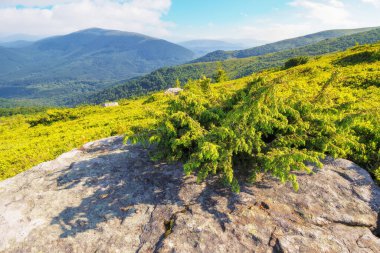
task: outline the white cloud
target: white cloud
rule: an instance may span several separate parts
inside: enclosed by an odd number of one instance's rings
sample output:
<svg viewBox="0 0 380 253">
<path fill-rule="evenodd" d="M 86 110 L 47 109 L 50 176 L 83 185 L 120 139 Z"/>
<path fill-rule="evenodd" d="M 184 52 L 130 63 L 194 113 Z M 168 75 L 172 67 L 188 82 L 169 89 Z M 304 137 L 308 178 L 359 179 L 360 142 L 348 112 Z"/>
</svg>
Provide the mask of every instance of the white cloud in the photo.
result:
<svg viewBox="0 0 380 253">
<path fill-rule="evenodd" d="M 234 39 L 243 40 L 253 40 L 276 41 L 280 40 L 332 29 L 346 29 L 375 26 L 380 26 L 380 20 L 378 10 L 372 6 L 362 2 L 365 1 L 380 1 L 380 0 L 352 0 L 348 1 L 332 0 L 289 0 L 288 4 L 292 8 L 277 10 L 270 14 L 264 14 L 260 16 L 245 18 L 242 22 L 229 25 L 222 25 L 217 23 L 211 28 L 206 26 L 189 28 L 178 27 L 176 33 L 186 39 L 199 38 L 219 39 L 228 40 Z"/>
<path fill-rule="evenodd" d="M 350 17 L 350 13 L 347 9 L 343 1 L 337 0 L 324 0 L 320 1 L 314 0 L 295 0 L 289 3 L 290 5 L 295 7 L 302 8 L 301 16 L 302 16 L 308 20 L 313 20 L 319 22 L 326 25 L 335 26 L 346 27 L 354 24 Z"/>
<path fill-rule="evenodd" d="M 282 24 L 273 20 L 267 19 L 264 20 L 256 21 L 252 23 L 237 25 L 222 25 L 214 23 L 212 26 L 194 27 L 189 26 L 187 27 L 176 27 L 178 33 L 172 33 L 179 36 L 172 38 L 175 41 L 181 41 L 195 39 L 202 39 L 221 40 L 235 42 L 241 42 L 248 47 L 252 46 L 259 41 L 263 41 L 267 42 L 280 40 L 299 36 L 314 32 L 313 27 L 308 24 L 296 24 L 286 23 Z M 184 34 L 180 32 L 185 31 Z"/>
<path fill-rule="evenodd" d="M 360 0 L 364 3 L 366 3 L 374 5 L 376 7 L 380 7 L 380 0 Z"/>
<path fill-rule="evenodd" d="M 171 0 L 128 0 L 123 1 L 117 0 L 68 0 L 64 1 L 44 0 L 30 1 L 6 0 L 2 0 L 0 6 L 0 34 L 24 33 L 29 34 L 42 35 L 63 34 L 91 27 L 97 27 L 137 32 L 143 33 L 155 36 L 164 36 L 169 34 L 169 29 L 173 24 L 161 20 L 162 16 L 169 11 L 171 4 Z M 37 8 L 51 6 L 51 8 L 45 9 Z M 25 7 L 15 7 L 21 5 Z"/>
<path fill-rule="evenodd" d="M 295 37 L 306 34 L 310 31 L 311 27 L 307 24 L 284 24 L 268 23 L 265 27 L 257 25 L 253 26 L 248 26 L 250 25 L 244 26 L 239 28 L 236 32 L 240 37 L 245 38 L 257 38 L 266 41 L 275 41 Z"/>
<path fill-rule="evenodd" d="M 202 38 L 231 40 L 229 39 L 259 40 L 272 41 L 294 37 L 330 29 L 363 27 L 370 26 L 380 26 L 379 10 L 373 6 L 380 6 L 380 0 L 288 0 L 289 8 L 274 9 L 270 12 L 258 16 L 251 13 L 243 13 L 237 14 L 236 21 L 229 23 L 221 23 L 203 18 L 205 24 L 197 25 L 190 20 L 183 24 L 178 19 L 178 26 L 170 22 L 163 21 L 163 16 L 169 12 L 172 0 L 38 0 L 0 0 L 0 33 L 1 37 L 13 34 L 20 34 L 47 35 L 64 34 L 86 28 L 96 27 L 136 32 L 177 41 Z M 194 18 L 197 18 L 197 13 L 194 13 Z"/>
<path fill-rule="evenodd" d="M 0 6 L 13 6 L 17 5 L 32 6 L 42 6 L 53 5 L 68 2 L 74 2 L 74 0 L 63 1 L 45 0 L 35 0 L 31 1 L 25 0 L 2 0 L 0 4 Z"/>
</svg>

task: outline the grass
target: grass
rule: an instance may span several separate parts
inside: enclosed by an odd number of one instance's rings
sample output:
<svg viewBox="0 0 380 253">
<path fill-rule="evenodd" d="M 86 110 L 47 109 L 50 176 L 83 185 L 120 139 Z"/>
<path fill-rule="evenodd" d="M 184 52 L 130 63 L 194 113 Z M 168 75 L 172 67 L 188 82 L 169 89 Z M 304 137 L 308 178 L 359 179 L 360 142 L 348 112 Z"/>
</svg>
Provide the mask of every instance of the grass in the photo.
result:
<svg viewBox="0 0 380 253">
<path fill-rule="evenodd" d="M 0 117 L 0 180 L 14 176 L 42 162 L 54 159 L 63 153 L 75 148 L 79 148 L 85 143 L 98 139 L 111 136 L 125 134 L 130 135 L 132 127 L 144 127 L 148 128 L 158 121 L 165 110 L 169 97 L 159 92 L 151 96 L 145 96 L 137 99 L 121 100 L 118 107 L 85 106 L 69 109 L 53 109 L 28 115 L 16 115 L 4 117 Z M 338 71 L 340 76 L 341 90 L 356 89 L 352 92 L 348 92 L 340 97 L 336 96 L 336 102 L 340 103 L 338 99 L 351 102 L 341 106 L 351 106 L 356 112 L 372 110 L 378 115 L 380 107 L 380 63 L 377 58 L 380 48 L 380 44 L 356 47 L 347 51 L 309 59 L 307 64 L 286 70 L 282 69 L 266 70 L 250 76 L 230 81 L 212 85 L 213 91 L 227 96 L 245 87 L 248 82 L 258 76 L 274 81 L 278 79 L 282 82 L 296 83 L 296 87 L 300 87 L 311 93 L 294 93 L 308 97 L 319 90 L 307 89 L 308 84 L 314 86 L 318 89 L 322 88 L 322 84 L 330 77 L 332 73 Z M 362 131 L 366 131 L 378 138 L 378 126 L 373 125 L 368 119 L 368 125 L 359 126 Z M 374 52 L 368 62 L 364 56 L 367 51 Z M 376 138 L 367 145 L 373 145 L 372 149 L 376 149 Z M 284 90 L 284 95 L 292 96 L 291 90 Z M 363 150 L 368 147 L 363 146 Z"/>
<path fill-rule="evenodd" d="M 118 107 L 85 106 L 72 109 L 56 109 L 45 112 L 32 115 L 18 115 L 0 118 L 0 180 L 13 176 L 25 170 L 42 162 L 50 160 L 55 158 L 61 154 L 74 148 L 78 148 L 85 143 L 101 138 L 128 133 L 129 129 L 133 126 L 146 126 L 153 123 L 160 110 L 164 108 L 164 98 L 160 101 L 144 104 L 145 98 L 141 98 L 136 100 L 122 101 Z M 79 115 L 77 118 L 60 120 L 46 124 L 39 124 L 32 126 L 31 122 L 44 118 L 48 112 L 67 112 L 68 110 L 73 114 Z"/>
</svg>

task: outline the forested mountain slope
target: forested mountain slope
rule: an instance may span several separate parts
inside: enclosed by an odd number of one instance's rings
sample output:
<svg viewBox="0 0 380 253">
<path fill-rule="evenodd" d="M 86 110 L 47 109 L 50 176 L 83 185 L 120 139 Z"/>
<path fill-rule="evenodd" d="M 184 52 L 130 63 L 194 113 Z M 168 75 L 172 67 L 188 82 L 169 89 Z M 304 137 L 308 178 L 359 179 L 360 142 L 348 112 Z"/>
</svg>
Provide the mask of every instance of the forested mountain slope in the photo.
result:
<svg viewBox="0 0 380 253">
<path fill-rule="evenodd" d="M 11 48 L 20 48 L 28 46 L 34 43 L 31 41 L 19 40 L 15 40 L 17 41 L 4 42 L 0 42 L 0 47 Z"/>
<path fill-rule="evenodd" d="M 313 44 L 298 48 L 260 56 L 238 59 L 231 59 L 223 61 L 217 65 L 215 62 L 207 62 L 187 64 L 171 67 L 162 68 L 142 77 L 136 78 L 114 87 L 108 88 L 98 93 L 93 94 L 85 98 L 77 98 L 73 100 L 67 101 L 67 105 L 79 103 L 99 103 L 109 100 L 115 100 L 145 94 L 149 92 L 160 90 L 173 86 L 178 78 L 183 83 L 190 79 L 197 79 L 204 75 L 211 78 L 216 72 L 218 68 L 223 68 L 227 73 L 230 79 L 233 79 L 249 75 L 256 72 L 269 68 L 282 66 L 287 59 L 298 56 L 315 56 L 338 51 L 344 50 L 357 44 L 371 44 L 380 41 L 380 29 L 375 29 L 366 32 L 345 36 L 339 38 L 329 39 Z"/>
<path fill-rule="evenodd" d="M 194 62 L 202 62 L 219 61 L 228 59 L 233 58 L 244 58 L 253 56 L 257 56 L 281 51 L 295 48 L 304 46 L 328 39 L 336 38 L 348 35 L 365 32 L 372 30 L 377 28 L 360 28 L 358 29 L 346 29 L 332 30 L 324 31 L 299 37 L 284 40 L 260 46 L 242 50 L 226 51 L 219 50 L 208 54 L 193 61 Z"/>
<path fill-rule="evenodd" d="M 192 59 L 193 53 L 188 49 L 164 40 L 158 39 L 135 33 L 98 29 L 94 28 L 81 31 L 62 36 L 57 36 L 44 39 L 22 48 L 8 48 L 0 47 L 0 98 L 22 98 L 52 100 L 54 102 L 73 95 L 78 95 L 88 92 L 100 90 L 118 81 L 127 79 L 148 73 L 157 68 L 183 63 Z"/>
</svg>

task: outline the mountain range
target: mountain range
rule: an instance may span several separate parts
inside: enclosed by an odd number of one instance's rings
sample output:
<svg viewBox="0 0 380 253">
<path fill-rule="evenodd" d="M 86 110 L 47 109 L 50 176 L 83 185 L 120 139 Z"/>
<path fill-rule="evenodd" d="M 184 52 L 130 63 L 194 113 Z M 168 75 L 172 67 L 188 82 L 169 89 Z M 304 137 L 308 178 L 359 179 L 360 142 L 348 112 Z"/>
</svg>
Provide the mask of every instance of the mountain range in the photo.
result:
<svg viewBox="0 0 380 253">
<path fill-rule="evenodd" d="M 185 64 L 177 66 L 161 68 L 147 75 L 129 80 L 121 84 L 107 88 L 100 92 L 84 97 L 77 98 L 72 101 L 68 101 L 67 105 L 89 103 L 99 103 L 109 100 L 115 100 L 128 97 L 141 95 L 173 86 L 178 78 L 182 84 L 191 79 L 197 79 L 203 76 L 212 77 L 216 72 L 218 68 L 223 68 L 226 72 L 230 79 L 238 78 L 250 75 L 255 72 L 261 71 L 270 68 L 277 68 L 283 66 L 285 61 L 290 58 L 300 56 L 316 56 L 343 50 L 359 44 L 371 44 L 380 41 L 380 28 L 376 29 L 372 29 L 362 32 L 324 40 L 301 47 L 268 54 L 243 58 L 233 58 L 222 61 L 217 64 L 214 62 L 200 62 Z"/>
<path fill-rule="evenodd" d="M 329 30 L 298 37 L 284 40 L 251 48 L 242 50 L 227 51 L 219 50 L 212 52 L 197 59 L 193 60 L 193 62 L 200 62 L 219 61 L 234 58 L 243 58 L 262 55 L 300 47 L 319 42 L 327 39 L 336 38 L 343 36 L 369 31 L 379 27 L 369 27 L 367 28 L 349 29 L 345 29 Z"/>
<path fill-rule="evenodd" d="M 210 40 L 203 40 L 183 42 L 179 45 L 160 39 L 150 37 L 141 34 L 94 28 L 71 33 L 67 35 L 51 37 L 34 42 L 26 41 L 7 42 L 8 46 L 0 46 L 0 108 L 4 103 L 8 106 L 16 101 L 22 103 L 36 103 L 51 105 L 65 105 L 70 106 L 83 103 L 96 103 L 144 94 L 172 86 L 177 78 L 183 83 L 190 79 L 196 79 L 204 75 L 212 77 L 218 67 L 223 67 L 226 71 L 230 78 L 238 78 L 268 68 L 281 66 L 286 59 L 296 56 L 311 55 L 319 55 L 345 49 L 356 44 L 373 43 L 380 40 L 380 29 L 372 28 L 365 28 L 345 30 L 330 30 L 242 50 L 228 51 L 216 51 L 194 61 L 194 57 L 202 51 L 220 48 L 237 47 L 237 44 Z M 222 61 L 219 65 L 211 61 Z"/>
<path fill-rule="evenodd" d="M 0 47 L 0 96 L 4 98 L 45 98 L 65 96 L 101 89 L 110 85 L 115 81 L 123 80 L 142 75 L 150 72 L 155 69 L 165 66 L 177 65 L 193 59 L 194 53 L 188 49 L 167 41 L 135 33 L 99 29 L 95 28 L 81 31 L 62 36 L 56 36 L 44 39 L 19 48 L 10 48 Z"/>
<path fill-rule="evenodd" d="M 244 48 L 244 45 L 243 45 L 239 43 L 232 43 L 224 41 L 216 40 L 189 40 L 191 41 L 186 41 L 178 43 L 180 45 L 184 47 L 189 49 L 195 53 L 196 57 L 200 57 L 217 50 L 239 50 Z"/>
</svg>

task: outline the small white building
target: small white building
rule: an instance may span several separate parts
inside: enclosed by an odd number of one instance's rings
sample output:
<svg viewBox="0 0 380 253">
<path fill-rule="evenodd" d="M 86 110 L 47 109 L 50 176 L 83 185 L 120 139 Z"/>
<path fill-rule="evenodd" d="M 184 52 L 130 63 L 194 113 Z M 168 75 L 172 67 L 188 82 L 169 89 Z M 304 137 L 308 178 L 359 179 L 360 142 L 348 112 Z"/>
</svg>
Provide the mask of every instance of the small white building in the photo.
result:
<svg viewBox="0 0 380 253">
<path fill-rule="evenodd" d="M 107 102 L 109 103 L 105 103 L 101 106 L 106 107 L 112 107 L 119 106 L 118 102 Z"/>
<path fill-rule="evenodd" d="M 180 88 L 170 88 L 166 90 L 165 93 L 166 94 L 170 94 L 177 95 L 184 89 Z"/>
</svg>

